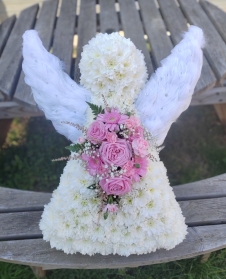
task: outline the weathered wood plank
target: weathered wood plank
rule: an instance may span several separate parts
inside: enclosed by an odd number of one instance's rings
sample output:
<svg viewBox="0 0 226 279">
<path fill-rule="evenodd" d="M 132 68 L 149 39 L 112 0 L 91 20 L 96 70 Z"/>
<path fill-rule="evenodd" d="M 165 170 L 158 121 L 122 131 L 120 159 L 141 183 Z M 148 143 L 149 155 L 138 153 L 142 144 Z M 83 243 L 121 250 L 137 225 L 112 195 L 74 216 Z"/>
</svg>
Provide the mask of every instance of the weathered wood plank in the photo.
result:
<svg viewBox="0 0 226 279">
<path fill-rule="evenodd" d="M 115 8 L 115 0 L 107 0 L 109 1 L 103 0 L 99 0 L 100 6 L 100 29 L 101 33 L 106 33 L 106 30 L 108 33 L 110 29 L 113 32 L 118 32 L 119 30 L 119 26 L 118 19 Z"/>
<path fill-rule="evenodd" d="M 219 119 L 224 127 L 225 129 L 226 127 L 226 92 L 224 96 L 225 97 L 224 104 L 218 104 L 216 105 L 215 103 L 214 107 Z"/>
<path fill-rule="evenodd" d="M 199 225 L 204 225 L 219 224 L 226 222 L 226 197 L 222 198 L 218 198 L 197 200 L 179 201 L 179 204 L 184 215 L 186 224 L 191 227 Z M 0 240 L 22 239 L 30 239 L 36 237 L 41 237 L 41 232 L 38 225 L 41 218 L 42 211 L 40 211 L 1 213 L 0 216 Z M 29 210 L 32 208 L 28 208 Z"/>
<path fill-rule="evenodd" d="M 53 54 L 57 56 L 60 60 L 64 62 L 64 69 L 69 75 L 71 72 L 72 55 L 73 49 L 73 40 L 75 27 L 76 13 L 76 8 L 77 0 L 63 0 L 61 5 L 61 9 L 59 18 L 58 18 L 56 27 L 55 32 L 53 44 Z"/>
<path fill-rule="evenodd" d="M 36 107 L 23 106 L 13 101 L 10 101 L 6 102 L 0 102 L 0 119 L 9 119 L 17 117 L 27 117 L 38 116 L 42 116 L 43 114 L 43 112 L 41 111 Z"/>
<path fill-rule="evenodd" d="M 149 41 L 150 45 L 151 45 L 152 55 L 157 66 L 161 66 L 160 61 L 167 57 L 170 53 L 173 47 L 173 46 L 169 38 L 166 33 L 167 31 L 161 16 L 158 9 L 157 8 L 154 0 L 139 0 L 139 3 L 141 11 L 142 19 Z"/>
<path fill-rule="evenodd" d="M 206 13 L 221 36 L 223 39 L 225 43 L 226 41 L 226 13 L 222 10 L 218 8 L 218 7 L 207 1 L 205 1 L 201 0 L 200 3 Z"/>
<path fill-rule="evenodd" d="M 27 212 L 5 213 L 1 213 L 0 216 L 0 241 L 4 240 L 23 239 L 28 238 L 30 239 L 40 237 L 38 238 L 42 238 L 42 234 L 39 228 L 39 224 L 41 217 L 42 211 L 36 211 L 32 212 Z"/>
<path fill-rule="evenodd" d="M 51 193 L 43 193 L 28 191 L 12 189 L 8 188 L 0 187 L 0 212 L 26 211 L 30 208 L 32 209 L 41 210 L 44 205 L 48 203 L 51 197 Z M 213 198 L 226 197 L 226 173 L 218 176 L 211 178 L 187 184 L 172 187 L 176 197 L 180 201 L 185 200 L 206 199 Z"/>
<path fill-rule="evenodd" d="M 183 33 L 188 30 L 187 29 L 187 22 L 182 13 L 180 9 L 176 4 L 174 0 L 158 0 L 158 1 L 164 21 L 169 32 L 170 32 L 170 36 L 174 44 L 175 45 L 179 43 L 183 37 Z M 199 93 L 206 90 L 213 88 L 216 82 L 216 78 L 210 66 L 205 57 L 204 56 L 203 63 L 203 64 L 201 76 L 197 84 L 195 89 L 195 93 Z"/>
<path fill-rule="evenodd" d="M 226 89 L 225 92 L 215 92 L 210 94 L 211 90 L 210 92 L 207 91 L 200 94 L 197 94 L 193 96 L 191 103 L 191 105 L 204 105 L 219 104 L 226 103 Z"/>
<path fill-rule="evenodd" d="M 15 24 L 8 40 L 2 54 L 0 61 L 0 91 L 12 97 L 15 88 L 18 80 L 21 69 L 22 55 L 22 35 L 27 29 L 31 29 L 34 25 L 36 17 L 38 10 L 38 4 L 31 7 L 22 11 L 18 19 Z"/>
<path fill-rule="evenodd" d="M 148 74 L 151 75 L 154 71 L 149 52 L 148 51 L 144 37 L 144 33 L 140 18 L 137 10 L 135 4 L 134 0 L 119 0 L 121 20 L 123 28 L 125 35 L 126 38 L 130 38 L 131 40 L 139 50 L 141 50 L 145 58 L 145 62 L 148 70 Z"/>
<path fill-rule="evenodd" d="M 53 1 L 48 1 L 44 2 L 37 21 L 35 25 L 35 29 L 38 33 L 41 40 L 45 48 L 48 50 L 50 49 L 52 39 L 53 35 L 53 30 L 56 18 L 56 14 L 58 5 L 58 0 L 51 0 Z M 25 74 L 24 76 L 23 70 L 20 75 L 19 81 L 14 95 L 14 99 L 23 103 L 29 104 L 30 105 L 35 106 L 36 104 L 33 97 L 31 93 L 31 88 L 27 85 L 25 84 L 24 80 Z"/>
<path fill-rule="evenodd" d="M 205 225 L 225 223 L 226 221 L 226 199 L 225 197 L 223 198 L 203 199 L 197 200 L 179 201 L 179 204 L 185 218 L 185 221 L 188 226 Z"/>
<path fill-rule="evenodd" d="M 184 241 L 173 249 L 167 251 L 164 249 L 160 249 L 153 253 L 142 255 L 132 255 L 128 257 L 124 257 L 116 255 L 103 256 L 99 254 L 91 257 L 86 255 L 82 255 L 79 253 L 71 255 L 64 254 L 62 251 L 58 251 L 55 249 L 51 249 L 49 243 L 47 243 L 41 239 L 30 240 L 10 241 L 0 242 L 0 252 L 1 250 L 0 259 L 3 261 L 36 266 L 41 266 L 45 269 L 75 268 L 80 269 L 89 269 L 112 268 L 134 267 L 159 263 L 172 261 L 186 258 L 190 258 L 224 248 L 226 245 L 226 225 L 216 225 L 212 226 L 208 226 L 189 228 L 187 237 Z"/>
<path fill-rule="evenodd" d="M 80 11 L 78 23 L 78 39 L 77 54 L 75 62 L 75 70 L 74 77 L 75 81 L 79 83 L 80 79 L 80 73 L 79 68 L 78 66 L 81 58 L 81 54 L 83 46 L 88 43 L 89 40 L 93 38 L 96 34 L 96 28 L 97 30 L 96 23 L 96 14 L 95 7 L 96 1 L 94 0 L 87 0 L 85 1 L 81 1 Z"/>
<path fill-rule="evenodd" d="M 195 25 L 203 29 L 207 43 L 204 49 L 204 52 L 208 61 L 210 65 L 214 71 L 218 79 L 221 81 L 226 77 L 226 45 L 212 23 L 196 0 L 178 0 L 180 5 L 190 24 Z"/>
<path fill-rule="evenodd" d="M 226 174 L 222 174 L 222 175 L 217 176 L 203 180 L 187 184 L 172 187 L 175 194 L 177 198 L 177 200 L 189 200 L 211 198 L 226 197 Z"/>
<path fill-rule="evenodd" d="M 0 187 L 0 213 L 9 212 L 23 211 L 34 210 L 43 210 L 45 204 L 46 204 L 50 201 L 51 195 L 50 193 L 45 193 L 35 192 L 20 190 L 12 189 L 8 188 Z"/>
<path fill-rule="evenodd" d="M 11 16 L 13 17 L 8 18 L 4 21 L 2 23 L 0 26 L 0 57 L 1 55 L 3 50 L 9 36 L 15 22 L 16 18 L 16 16 Z"/>
</svg>

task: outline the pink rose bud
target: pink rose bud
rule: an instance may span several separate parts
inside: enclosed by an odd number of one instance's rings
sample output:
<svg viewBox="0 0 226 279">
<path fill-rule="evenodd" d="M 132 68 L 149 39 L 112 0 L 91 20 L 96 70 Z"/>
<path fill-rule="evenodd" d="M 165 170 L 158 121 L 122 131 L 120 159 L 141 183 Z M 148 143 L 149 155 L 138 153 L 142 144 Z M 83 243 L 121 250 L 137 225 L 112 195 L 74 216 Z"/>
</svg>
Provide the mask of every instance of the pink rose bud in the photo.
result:
<svg viewBox="0 0 226 279">
<path fill-rule="evenodd" d="M 146 157 L 144 156 L 148 155 L 148 148 L 149 146 L 147 141 L 142 138 L 135 138 L 132 142 L 132 147 L 134 151 L 135 154 L 141 157 Z"/>
<path fill-rule="evenodd" d="M 78 139 L 79 144 L 80 143 L 81 144 L 85 142 L 85 138 L 81 137 Z"/>
<path fill-rule="evenodd" d="M 103 212 L 108 212 L 106 211 L 111 212 L 117 212 L 118 208 L 118 205 L 116 204 L 108 204 L 103 207 Z"/>
<path fill-rule="evenodd" d="M 130 116 L 130 118 L 126 120 L 125 124 L 128 129 L 136 128 L 136 127 L 140 126 L 140 120 L 137 118 L 133 116 Z"/>
</svg>

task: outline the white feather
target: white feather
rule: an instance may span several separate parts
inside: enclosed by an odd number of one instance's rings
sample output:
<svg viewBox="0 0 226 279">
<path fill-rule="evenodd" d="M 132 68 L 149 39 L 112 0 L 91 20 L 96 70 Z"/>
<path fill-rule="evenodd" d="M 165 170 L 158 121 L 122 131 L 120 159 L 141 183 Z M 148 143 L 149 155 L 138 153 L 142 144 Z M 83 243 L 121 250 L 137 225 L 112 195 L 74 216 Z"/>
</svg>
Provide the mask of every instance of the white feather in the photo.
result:
<svg viewBox="0 0 226 279">
<path fill-rule="evenodd" d="M 204 38 L 202 30 L 196 26 L 191 26 L 181 42 L 177 45 L 174 48 L 169 56 L 161 62 L 162 66 L 152 75 L 150 79 L 141 91 L 135 104 L 138 113 L 143 124 L 157 140 L 158 145 L 162 144 L 169 130 L 171 125 L 180 115 L 183 111 L 187 109 L 190 103 L 195 86 L 200 76 L 203 59 L 202 47 L 204 46 Z"/>
<path fill-rule="evenodd" d="M 43 46 L 37 32 L 33 30 L 29 30 L 24 33 L 23 38 L 23 55 L 24 59 L 22 67 L 25 74 L 25 82 L 31 87 L 34 98 L 39 107 L 44 111 L 46 118 L 51 120 L 55 128 L 59 133 L 64 135 L 74 143 L 82 133 L 74 127 L 61 123 L 64 121 L 72 122 L 80 125 L 84 125 L 86 121 L 86 110 L 88 106 L 86 102 L 90 100 L 90 93 L 70 78 L 63 70 L 62 62 L 56 57 L 48 52 Z"/>
</svg>

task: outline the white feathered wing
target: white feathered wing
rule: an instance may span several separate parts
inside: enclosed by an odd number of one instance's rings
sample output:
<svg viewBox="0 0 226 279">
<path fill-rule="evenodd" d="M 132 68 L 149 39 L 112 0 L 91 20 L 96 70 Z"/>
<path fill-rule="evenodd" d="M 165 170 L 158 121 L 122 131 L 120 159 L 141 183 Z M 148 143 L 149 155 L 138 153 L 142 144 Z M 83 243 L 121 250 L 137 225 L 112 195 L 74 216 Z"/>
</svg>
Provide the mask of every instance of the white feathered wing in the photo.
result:
<svg viewBox="0 0 226 279">
<path fill-rule="evenodd" d="M 202 30 L 196 26 L 191 26 L 181 42 L 175 46 L 168 57 L 162 61 L 162 65 L 151 77 L 140 93 L 135 104 L 136 108 L 141 119 L 142 124 L 147 128 L 156 139 L 158 145 L 162 144 L 169 130 L 171 125 L 180 115 L 183 111 L 187 109 L 190 103 L 194 89 L 201 73 L 203 58 L 202 48 L 204 45 L 204 38 Z"/>
<path fill-rule="evenodd" d="M 86 113 L 87 105 L 86 101 L 90 101 L 90 93 L 70 78 L 63 70 L 61 61 L 56 57 L 48 52 L 43 46 L 38 34 L 35 30 L 29 30 L 24 33 L 23 38 L 23 55 L 24 59 L 22 67 L 25 74 L 25 82 L 31 87 L 34 98 L 39 107 L 44 111 L 46 118 L 51 120 L 55 128 L 59 133 L 64 135 L 74 143 L 82 133 L 74 127 L 61 123 L 64 121 L 72 122 L 80 125 L 84 125 L 86 121 Z"/>
</svg>

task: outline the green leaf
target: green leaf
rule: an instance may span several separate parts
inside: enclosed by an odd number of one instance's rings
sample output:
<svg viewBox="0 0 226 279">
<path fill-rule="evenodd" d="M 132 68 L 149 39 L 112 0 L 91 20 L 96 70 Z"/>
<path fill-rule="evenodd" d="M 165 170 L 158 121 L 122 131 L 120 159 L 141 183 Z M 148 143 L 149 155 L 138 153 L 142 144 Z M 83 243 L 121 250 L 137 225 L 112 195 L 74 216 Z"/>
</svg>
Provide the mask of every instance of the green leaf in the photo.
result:
<svg viewBox="0 0 226 279">
<path fill-rule="evenodd" d="M 113 198 L 110 194 L 110 196 L 108 196 L 108 201 L 107 199 L 108 204 L 112 204 L 113 202 Z"/>
<path fill-rule="evenodd" d="M 77 143 L 78 144 L 73 144 L 75 145 L 64 147 L 67 149 L 73 152 L 77 152 L 76 153 L 84 148 L 83 147 L 82 145 Z"/>
<path fill-rule="evenodd" d="M 93 184 L 87 187 L 87 188 L 91 190 L 95 190 L 96 188 L 96 184 Z"/>
<path fill-rule="evenodd" d="M 134 164 L 135 168 L 140 168 L 140 164 Z"/>
<path fill-rule="evenodd" d="M 132 115 L 131 112 L 126 112 L 126 115 L 130 117 Z"/>
<path fill-rule="evenodd" d="M 104 219 L 106 220 L 108 217 L 108 212 L 107 210 L 104 214 Z"/>
<path fill-rule="evenodd" d="M 86 102 L 89 106 L 91 109 L 93 114 L 96 116 L 99 114 L 104 112 L 103 108 L 101 107 L 103 106 L 98 106 L 94 104 L 87 102 Z M 96 119 L 96 118 L 97 117 L 93 118 Z"/>
</svg>

